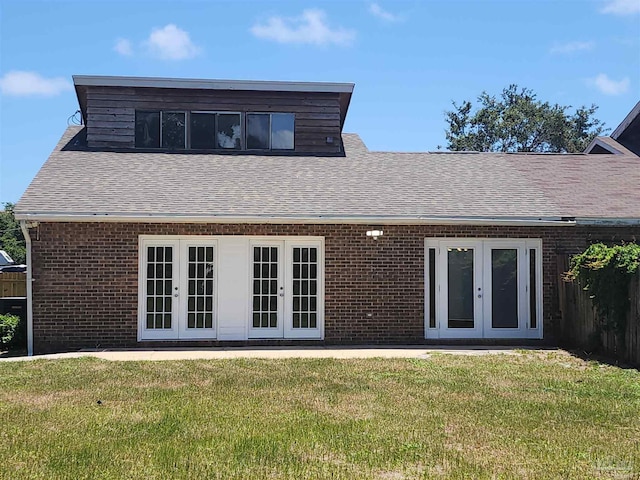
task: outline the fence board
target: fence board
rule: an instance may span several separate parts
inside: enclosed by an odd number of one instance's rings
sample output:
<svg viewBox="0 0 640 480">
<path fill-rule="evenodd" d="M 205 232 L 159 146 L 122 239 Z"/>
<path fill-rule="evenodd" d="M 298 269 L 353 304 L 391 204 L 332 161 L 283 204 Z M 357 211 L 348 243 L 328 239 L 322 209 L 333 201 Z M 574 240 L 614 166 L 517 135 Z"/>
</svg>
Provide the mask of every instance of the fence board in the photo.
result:
<svg viewBox="0 0 640 480">
<path fill-rule="evenodd" d="M 603 353 L 620 361 L 640 366 L 640 272 L 631 282 L 629 294 L 630 302 L 630 309 L 627 315 L 627 323 L 623 342 L 620 335 L 613 331 L 605 331 L 598 333 L 599 319 L 592 301 L 588 293 L 577 283 L 560 282 L 558 290 L 562 321 L 561 329 L 563 342 L 569 346 L 591 351 L 599 347 Z M 560 255 L 557 266 L 559 276 L 569 268 L 568 258 Z"/>
<path fill-rule="evenodd" d="M 5 272 L 0 274 L 0 297 L 26 297 L 26 274 L 18 272 Z"/>
</svg>

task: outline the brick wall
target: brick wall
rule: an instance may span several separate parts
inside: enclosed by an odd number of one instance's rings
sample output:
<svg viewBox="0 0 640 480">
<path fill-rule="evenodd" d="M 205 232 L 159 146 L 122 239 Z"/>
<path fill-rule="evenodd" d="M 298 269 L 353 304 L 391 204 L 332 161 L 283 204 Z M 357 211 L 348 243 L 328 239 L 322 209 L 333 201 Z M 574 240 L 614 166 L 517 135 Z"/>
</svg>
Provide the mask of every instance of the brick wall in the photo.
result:
<svg viewBox="0 0 640 480">
<path fill-rule="evenodd" d="M 527 227 L 396 225 L 266 225 L 103 223 L 42 223 L 39 228 L 39 240 L 33 240 L 34 349 L 36 353 L 85 347 L 129 347 L 137 345 L 138 270 L 138 235 L 304 235 L 325 237 L 325 342 L 329 344 L 342 343 L 424 343 L 424 237 L 543 238 L 543 290 L 545 343 L 554 343 L 558 329 L 557 254 L 576 253 L 591 241 L 629 241 L 640 237 L 640 227 Z M 365 232 L 371 229 L 383 229 L 385 234 L 376 241 L 366 237 Z M 213 345 L 217 343 L 199 341 L 191 345 Z"/>
</svg>

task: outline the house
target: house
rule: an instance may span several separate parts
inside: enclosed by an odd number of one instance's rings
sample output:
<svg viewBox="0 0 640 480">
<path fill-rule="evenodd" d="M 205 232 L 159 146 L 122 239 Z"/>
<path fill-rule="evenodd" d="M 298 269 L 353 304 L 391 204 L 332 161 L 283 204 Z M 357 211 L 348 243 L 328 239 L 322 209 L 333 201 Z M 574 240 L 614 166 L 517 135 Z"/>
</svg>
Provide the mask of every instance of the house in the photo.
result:
<svg viewBox="0 0 640 480">
<path fill-rule="evenodd" d="M 406 153 L 369 151 L 357 135 L 342 132 L 354 84 L 77 76 L 73 77 L 84 125 L 70 126 L 14 209 L 27 236 L 30 268 L 29 346 L 37 353 L 86 347 L 187 346 L 258 344 L 326 344 L 484 342 L 549 343 L 558 341 L 558 260 L 595 240 L 630 241 L 640 237 L 640 159 L 629 146 L 595 154 Z"/>
</svg>

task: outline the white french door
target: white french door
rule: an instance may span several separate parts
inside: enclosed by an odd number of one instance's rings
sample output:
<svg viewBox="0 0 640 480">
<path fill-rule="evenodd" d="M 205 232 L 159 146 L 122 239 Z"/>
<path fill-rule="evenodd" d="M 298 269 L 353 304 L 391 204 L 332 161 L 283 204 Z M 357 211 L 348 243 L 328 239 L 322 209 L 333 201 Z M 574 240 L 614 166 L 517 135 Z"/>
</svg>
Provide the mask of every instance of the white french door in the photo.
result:
<svg viewBox="0 0 640 480">
<path fill-rule="evenodd" d="M 139 331 L 139 338 L 143 340 L 215 338 L 216 334 L 216 254 L 216 241 L 206 239 L 194 239 L 174 240 L 152 239 L 142 241 L 141 256 L 141 297 Z"/>
<path fill-rule="evenodd" d="M 249 324 L 249 338 L 283 338 L 284 298 L 284 282 L 283 241 L 252 241 L 250 247 L 251 269 L 251 316 Z"/>
<path fill-rule="evenodd" d="M 540 240 L 520 239 L 427 239 L 425 251 L 425 332 L 427 338 L 542 338 Z"/>
<path fill-rule="evenodd" d="M 321 329 L 323 312 L 322 305 L 322 244 L 317 241 L 293 240 L 253 240 L 250 244 L 251 272 L 249 334 L 249 338 L 321 338 L 323 333 Z"/>
</svg>

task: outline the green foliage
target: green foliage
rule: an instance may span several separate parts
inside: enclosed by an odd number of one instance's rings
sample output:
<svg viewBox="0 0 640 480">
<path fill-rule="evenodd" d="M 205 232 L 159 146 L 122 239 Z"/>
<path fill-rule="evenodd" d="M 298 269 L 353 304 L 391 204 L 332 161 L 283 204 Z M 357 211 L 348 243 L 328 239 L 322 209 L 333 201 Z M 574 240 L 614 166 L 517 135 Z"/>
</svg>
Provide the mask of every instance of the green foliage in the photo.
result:
<svg viewBox="0 0 640 480">
<path fill-rule="evenodd" d="M 26 246 L 24 237 L 19 223 L 14 216 L 14 204 L 10 203 L 4 203 L 4 211 L 0 211 L 0 249 L 4 250 L 11 256 L 13 260 L 19 264 L 26 264 Z"/>
<path fill-rule="evenodd" d="M 591 244 L 583 253 L 574 256 L 571 261 L 571 267 L 565 278 L 571 281 L 576 280 L 590 295 L 597 310 L 604 329 L 616 331 L 619 335 L 624 335 L 627 314 L 630 308 L 629 297 L 630 281 L 640 267 L 640 245 L 633 243 L 621 245 L 608 246 L 602 243 Z"/>
<path fill-rule="evenodd" d="M 455 110 L 444 112 L 448 126 L 446 133 L 449 149 L 454 151 L 535 152 L 573 153 L 584 151 L 594 137 L 604 132 L 604 124 L 593 116 L 597 110 L 596 106 L 578 108 L 573 115 L 566 113 L 571 107 L 539 101 L 532 90 L 513 84 L 503 90 L 499 99 L 484 92 L 478 97 L 479 107 L 472 113 L 472 101 L 465 101 L 459 105 L 452 101 Z"/>
<path fill-rule="evenodd" d="M 20 318 L 17 316 L 9 314 L 0 314 L 0 348 L 4 348 L 8 347 L 13 344 L 14 339 L 19 330 Z"/>
</svg>

